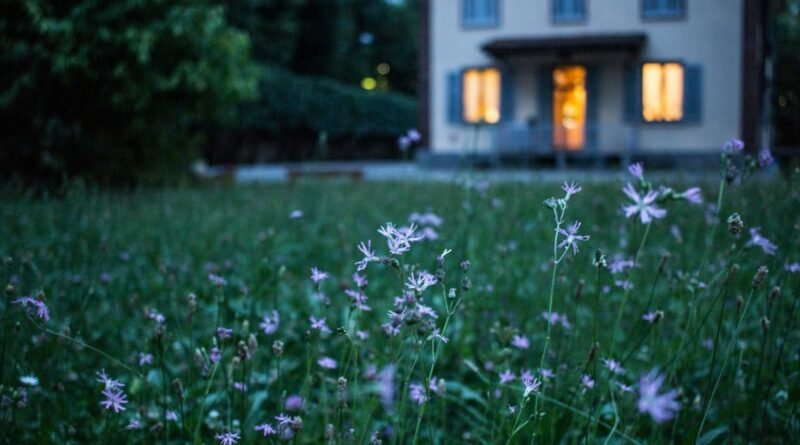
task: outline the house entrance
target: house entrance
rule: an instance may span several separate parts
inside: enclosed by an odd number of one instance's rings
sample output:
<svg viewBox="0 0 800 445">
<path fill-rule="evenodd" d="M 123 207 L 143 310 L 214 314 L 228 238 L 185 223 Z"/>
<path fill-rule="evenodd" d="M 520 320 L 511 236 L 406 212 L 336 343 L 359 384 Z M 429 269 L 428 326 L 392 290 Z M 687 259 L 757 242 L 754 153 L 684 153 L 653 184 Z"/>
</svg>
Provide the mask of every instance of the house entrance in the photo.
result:
<svg viewBox="0 0 800 445">
<path fill-rule="evenodd" d="M 579 65 L 556 67 L 553 71 L 553 144 L 554 150 L 577 151 L 584 149 L 586 135 L 587 94 L 586 85 L 586 67 Z"/>
</svg>

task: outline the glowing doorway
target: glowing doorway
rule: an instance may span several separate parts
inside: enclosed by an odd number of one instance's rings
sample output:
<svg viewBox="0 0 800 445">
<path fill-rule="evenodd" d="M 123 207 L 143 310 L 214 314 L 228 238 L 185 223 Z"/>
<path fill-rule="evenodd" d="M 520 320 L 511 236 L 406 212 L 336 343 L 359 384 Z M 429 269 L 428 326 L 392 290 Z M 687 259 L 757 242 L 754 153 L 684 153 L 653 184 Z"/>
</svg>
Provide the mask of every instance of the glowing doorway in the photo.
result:
<svg viewBox="0 0 800 445">
<path fill-rule="evenodd" d="M 587 95 L 586 84 L 586 67 L 578 65 L 557 67 L 553 71 L 553 145 L 555 150 L 578 151 L 584 149 L 586 134 Z"/>
</svg>

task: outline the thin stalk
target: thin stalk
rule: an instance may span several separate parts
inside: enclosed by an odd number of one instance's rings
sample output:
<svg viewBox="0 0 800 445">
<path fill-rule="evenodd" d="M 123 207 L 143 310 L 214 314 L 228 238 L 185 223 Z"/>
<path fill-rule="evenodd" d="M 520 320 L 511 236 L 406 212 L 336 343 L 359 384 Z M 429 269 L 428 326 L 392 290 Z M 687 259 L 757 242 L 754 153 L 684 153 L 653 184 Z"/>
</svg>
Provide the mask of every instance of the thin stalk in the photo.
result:
<svg viewBox="0 0 800 445">
<path fill-rule="evenodd" d="M 612 341 L 609 356 L 613 357 L 615 350 L 618 330 L 628 296 L 630 292 L 630 286 L 626 286 L 616 318 L 612 335 Z M 645 231 L 633 258 L 634 268 L 638 263 L 638 258 L 648 237 L 652 223 L 648 223 L 646 226 Z"/>
</svg>

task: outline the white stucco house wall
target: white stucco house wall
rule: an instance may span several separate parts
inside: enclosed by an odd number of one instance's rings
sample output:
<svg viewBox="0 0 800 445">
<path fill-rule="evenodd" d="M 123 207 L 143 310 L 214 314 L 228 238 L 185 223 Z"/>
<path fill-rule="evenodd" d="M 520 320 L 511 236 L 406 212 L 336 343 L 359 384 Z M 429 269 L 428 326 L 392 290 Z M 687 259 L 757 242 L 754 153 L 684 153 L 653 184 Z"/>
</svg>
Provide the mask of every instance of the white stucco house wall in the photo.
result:
<svg viewBox="0 0 800 445">
<path fill-rule="evenodd" d="M 717 151 L 723 142 L 735 136 L 756 145 L 764 121 L 763 80 L 763 6 L 756 0 L 422 0 L 422 47 L 420 59 L 420 124 L 430 154 L 482 154 L 496 157 L 526 155 L 566 157 L 624 157 L 657 154 L 709 154 Z"/>
</svg>

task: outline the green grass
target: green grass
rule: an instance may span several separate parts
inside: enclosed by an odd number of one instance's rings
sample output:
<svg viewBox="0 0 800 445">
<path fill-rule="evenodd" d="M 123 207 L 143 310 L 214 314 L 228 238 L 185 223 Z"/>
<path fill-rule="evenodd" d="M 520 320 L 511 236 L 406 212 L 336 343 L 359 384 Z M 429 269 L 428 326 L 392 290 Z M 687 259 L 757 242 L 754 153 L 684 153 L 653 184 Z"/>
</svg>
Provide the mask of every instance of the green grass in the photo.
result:
<svg viewBox="0 0 800 445">
<path fill-rule="evenodd" d="M 800 397 L 796 308 L 799 275 L 784 271 L 784 264 L 799 262 L 800 199 L 795 186 L 780 179 L 731 187 L 727 192 L 708 256 L 704 261 L 707 235 L 713 227 L 713 210 L 680 202 L 666 204 L 667 218 L 654 222 L 639 254 L 640 267 L 614 275 L 591 264 L 597 248 L 611 261 L 616 254 L 631 259 L 641 243 L 646 226 L 621 214 L 623 182 L 582 184 L 583 191 L 570 199 L 565 222 L 582 221 L 581 233 L 590 236 L 577 255 L 566 254 L 554 277 L 553 311 L 569 316 L 571 329 L 553 326 L 544 365 L 557 374 L 525 403 L 520 380 L 500 386 L 499 372 L 539 368 L 547 327 L 541 315 L 548 308 L 553 268 L 553 213 L 542 204 L 547 197 L 564 195 L 557 184 L 494 183 L 485 192 L 451 184 L 325 182 L 127 192 L 92 192 L 78 187 L 57 198 L 4 190 L 0 204 L 0 279 L 15 283 L 2 304 L 3 357 L 0 380 L 0 437 L 3 443 L 217 443 L 213 436 L 229 429 L 240 434 L 244 444 L 269 443 L 253 426 L 275 420 L 287 395 L 307 395 L 296 443 L 368 443 L 374 431 L 386 443 L 506 443 L 517 424 L 512 443 L 548 443 L 670 443 L 759 441 L 785 443 L 798 436 L 797 402 Z M 388 221 L 404 226 L 410 213 L 428 210 L 444 218 L 437 240 L 415 243 L 397 267 L 372 262 L 367 269 L 370 313 L 354 314 L 343 290 L 352 286 L 358 243 L 369 238 L 380 256 L 388 253 L 377 228 Z M 443 329 L 448 308 L 447 344 L 426 341 L 433 325 L 423 322 L 404 327 L 401 335 L 387 339 L 381 328 L 412 267 L 437 272 L 436 258 L 446 247 L 454 251 L 445 258 L 445 283 L 426 289 L 423 300 L 440 314 L 434 325 Z M 679 389 L 677 417 L 660 425 L 637 409 L 638 378 L 655 368 L 666 379 L 662 391 Z M 116 414 L 100 407 L 102 384 L 95 381 L 95 372 L 103 369 L 126 385 L 127 411 Z M 388 412 L 380 401 L 373 373 L 396 363 L 394 408 Z M 446 381 L 444 392 L 432 393 L 424 407 L 408 402 L 408 384 L 425 381 L 430 374 Z M 224 343 L 222 366 L 210 367 L 204 357 L 213 345 L 217 321 L 234 331 L 233 342 Z M 45 323 L 10 301 L 42 292 L 52 318 Z M 780 248 L 774 257 L 746 246 L 748 228 L 756 227 Z M 235 369 L 229 368 L 239 342 L 253 333 L 259 344 L 254 356 Z M 618 390 L 600 359 L 624 360 L 625 374 L 613 379 L 634 387 L 632 394 Z M 276 309 L 282 318 L 278 333 L 269 337 L 258 328 L 262 315 Z M 752 293 L 746 312 L 736 304 L 737 295 L 748 301 L 753 276 L 761 264 L 770 268 L 764 283 Z M 318 299 L 308 274 L 311 266 L 329 272 L 332 278 L 320 284 L 326 298 Z M 727 232 L 725 220 L 734 211 L 742 215 L 746 229 L 738 240 Z M 308 329 L 310 316 L 326 317 L 333 334 L 321 338 Z M 18 407 L 20 376 L 38 376 L 40 385 L 27 387 L 27 405 Z M 161 312 L 167 320 L 160 340 L 146 310 Z M 664 311 L 664 319 L 652 326 L 640 319 L 648 309 Z M 717 182 L 701 183 L 706 202 L 716 202 Z M 529 337 L 528 350 L 512 348 L 509 341 L 516 333 Z M 634 284 L 620 313 L 624 291 L 613 283 L 626 277 Z M 337 370 L 323 370 L 315 361 L 323 355 L 338 360 Z M 198 311 L 190 320 L 187 295 L 196 294 Z M 217 288 L 207 277 L 210 272 L 226 278 L 228 285 Z M 153 364 L 138 366 L 138 352 L 153 354 Z M 580 386 L 583 373 L 597 381 L 591 391 Z M 230 389 L 233 380 L 249 383 L 245 394 Z M 274 340 L 285 342 L 280 360 L 271 351 Z M 145 426 L 140 431 L 123 429 L 135 417 Z M 163 425 L 164 406 L 180 418 Z M 781 296 L 769 305 L 772 287 L 781 286 Z M 182 382 L 182 398 L 172 389 L 175 378 Z M 288 218 L 294 208 L 305 212 L 301 219 Z M 342 393 L 336 386 L 340 375 L 348 380 Z M 740 267 L 734 278 L 726 279 L 733 263 Z M 357 340 L 356 330 L 368 332 L 369 340 Z M 620 320 L 616 343 L 612 340 L 618 312 Z M 459 268 L 461 260 L 470 260 L 468 273 Z M 769 328 L 764 335 L 760 319 L 769 318 Z M 715 339 L 716 349 L 703 346 L 706 339 Z M 451 288 L 457 289 L 455 299 L 444 298 Z M 509 407 L 525 406 L 519 417 Z M 680 190 L 692 184 L 669 183 Z"/>
</svg>

